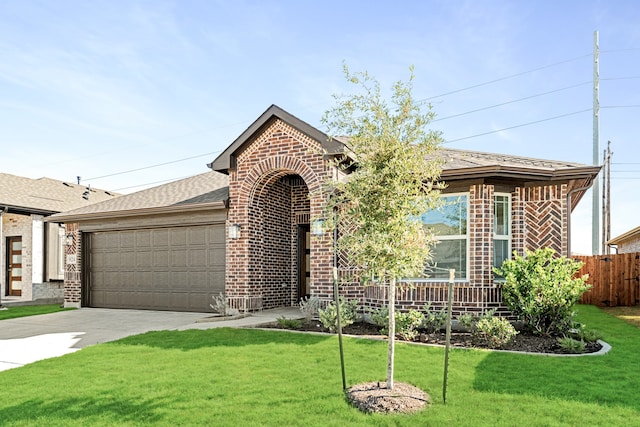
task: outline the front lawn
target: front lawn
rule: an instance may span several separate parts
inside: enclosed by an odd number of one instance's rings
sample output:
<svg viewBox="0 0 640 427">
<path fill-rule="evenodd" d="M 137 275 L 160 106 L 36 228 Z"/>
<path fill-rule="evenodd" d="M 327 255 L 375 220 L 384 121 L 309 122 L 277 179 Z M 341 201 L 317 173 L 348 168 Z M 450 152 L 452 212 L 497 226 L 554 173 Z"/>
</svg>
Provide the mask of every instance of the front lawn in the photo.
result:
<svg viewBox="0 0 640 427">
<path fill-rule="evenodd" d="M 275 331 L 221 329 L 153 332 L 87 348 L 71 354 L 0 373 L 0 421 L 7 426 L 129 425 L 316 426 L 372 425 L 467 426 L 627 426 L 640 419 L 640 380 L 637 357 L 640 352 L 640 330 L 591 306 L 579 306 L 579 320 L 601 331 L 613 348 L 606 356 L 572 357 L 563 358 L 456 349 L 450 356 L 449 384 L 447 404 L 442 403 L 443 349 L 398 343 L 396 358 L 396 381 L 411 383 L 427 391 L 434 402 L 425 412 L 414 415 L 365 415 L 347 404 L 342 394 L 337 337 Z M 386 342 L 345 337 L 345 353 L 348 384 L 384 379 L 386 363 Z"/>
<path fill-rule="evenodd" d="M 6 310 L 0 310 L 0 320 L 16 318 L 36 315 L 52 313 L 60 311 L 73 310 L 73 308 L 63 308 L 58 304 L 53 304 L 49 305 L 42 305 L 20 306 L 10 306 L 6 307 Z"/>
</svg>

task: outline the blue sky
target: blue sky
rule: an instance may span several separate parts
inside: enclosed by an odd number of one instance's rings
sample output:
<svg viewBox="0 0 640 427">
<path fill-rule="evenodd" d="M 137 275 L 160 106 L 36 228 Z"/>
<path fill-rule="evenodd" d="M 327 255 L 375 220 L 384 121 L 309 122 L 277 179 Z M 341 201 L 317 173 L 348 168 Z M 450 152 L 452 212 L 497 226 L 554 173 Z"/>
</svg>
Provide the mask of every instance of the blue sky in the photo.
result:
<svg viewBox="0 0 640 427">
<path fill-rule="evenodd" d="M 0 1 L 0 138 L 1 144 L 0 171 L 35 178 L 43 176 L 74 182 L 79 175 L 85 185 L 128 193 L 157 183 L 205 172 L 207 164 L 269 106 L 274 103 L 318 128 L 323 112 L 334 104 L 331 95 L 348 89 L 341 72 L 343 60 L 354 70 L 368 70 L 388 89 L 394 81 L 407 78 L 409 65 L 415 65 L 415 97 L 429 100 L 438 116 L 431 128 L 442 131 L 448 147 L 588 163 L 593 161 L 593 32 L 600 31 L 600 151 L 612 140 L 612 238 L 639 225 L 640 143 L 640 4 L 636 1 L 371 1 L 115 1 Z M 573 250 L 590 253 L 591 201 L 589 192 L 573 215 Z"/>
</svg>

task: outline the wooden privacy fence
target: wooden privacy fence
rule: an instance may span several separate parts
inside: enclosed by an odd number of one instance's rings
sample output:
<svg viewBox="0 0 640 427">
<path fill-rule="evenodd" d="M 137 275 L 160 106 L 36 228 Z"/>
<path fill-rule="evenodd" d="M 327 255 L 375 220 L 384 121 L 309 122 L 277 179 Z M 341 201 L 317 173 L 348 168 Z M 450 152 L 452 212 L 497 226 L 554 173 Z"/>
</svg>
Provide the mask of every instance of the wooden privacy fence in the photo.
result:
<svg viewBox="0 0 640 427">
<path fill-rule="evenodd" d="M 578 256 L 571 257 L 585 263 L 577 275 L 590 274 L 587 283 L 593 285 L 591 289 L 583 294 L 580 303 L 602 306 L 633 306 L 640 303 L 640 252 L 610 255 Z"/>
</svg>

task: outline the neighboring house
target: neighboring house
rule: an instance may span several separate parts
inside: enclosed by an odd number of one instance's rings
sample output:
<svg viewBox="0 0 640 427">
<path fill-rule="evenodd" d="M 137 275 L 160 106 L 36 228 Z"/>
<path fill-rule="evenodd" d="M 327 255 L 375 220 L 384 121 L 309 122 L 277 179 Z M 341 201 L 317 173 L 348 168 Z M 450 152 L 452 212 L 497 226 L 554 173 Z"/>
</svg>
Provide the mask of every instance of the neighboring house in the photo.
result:
<svg viewBox="0 0 640 427">
<path fill-rule="evenodd" d="M 326 159 L 349 154 L 342 140 L 332 138 L 276 106 L 271 106 L 209 165 L 211 172 L 52 217 L 77 233 L 69 253 L 77 255 L 66 262 L 65 305 L 74 306 L 210 311 L 211 297 L 224 291 L 230 306 L 247 310 L 295 305 L 302 296 L 315 295 L 327 302 L 333 297 L 332 272 L 334 262 L 331 234 L 312 226 L 322 216 L 323 196 L 320 189 L 325 181 L 338 178 L 342 172 L 328 165 Z M 441 176 L 447 187 L 442 196 L 448 203 L 443 211 L 426 213 L 422 219 L 440 233 L 433 260 L 439 267 L 456 268 L 455 312 L 480 311 L 501 307 L 500 281 L 491 270 L 514 252 L 550 246 L 563 255 L 568 249 L 570 208 L 574 208 L 599 171 L 599 167 L 572 163 L 442 148 L 440 155 L 445 161 Z M 441 307 L 446 301 L 448 275 L 436 272 L 427 277 L 404 280 L 408 285 L 397 293 L 400 308 L 420 307 L 428 300 Z M 340 292 L 349 298 L 357 298 L 363 306 L 381 306 L 387 299 L 384 287 L 349 282 L 353 268 L 337 256 L 342 283 Z"/>
<path fill-rule="evenodd" d="M 607 245 L 611 247 L 616 247 L 617 253 L 627 253 L 640 252 L 640 226 L 639 226 L 608 241 Z"/>
<path fill-rule="evenodd" d="M 46 178 L 32 179 L 8 174 L 0 173 L 0 269 L 3 273 L 0 279 L 0 297 L 12 296 L 25 300 L 49 299 L 63 301 L 64 257 L 66 234 L 64 226 L 43 221 L 49 215 L 88 205 L 100 201 L 114 199 L 116 195 L 100 190 L 90 189 L 84 186 Z"/>
</svg>

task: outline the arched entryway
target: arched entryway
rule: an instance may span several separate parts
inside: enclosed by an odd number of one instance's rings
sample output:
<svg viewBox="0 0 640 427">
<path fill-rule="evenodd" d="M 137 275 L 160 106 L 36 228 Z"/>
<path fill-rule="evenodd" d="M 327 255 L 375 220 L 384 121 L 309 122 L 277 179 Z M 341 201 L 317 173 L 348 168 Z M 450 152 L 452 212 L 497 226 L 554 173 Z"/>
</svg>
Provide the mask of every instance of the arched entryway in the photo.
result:
<svg viewBox="0 0 640 427">
<path fill-rule="evenodd" d="M 249 200 L 247 216 L 248 222 L 248 243 L 249 283 L 253 292 L 262 295 L 263 308 L 295 305 L 301 297 L 310 294 L 310 238 L 309 234 L 310 212 L 309 190 L 303 178 L 291 171 L 280 170 L 267 172 L 257 182 Z"/>
</svg>

